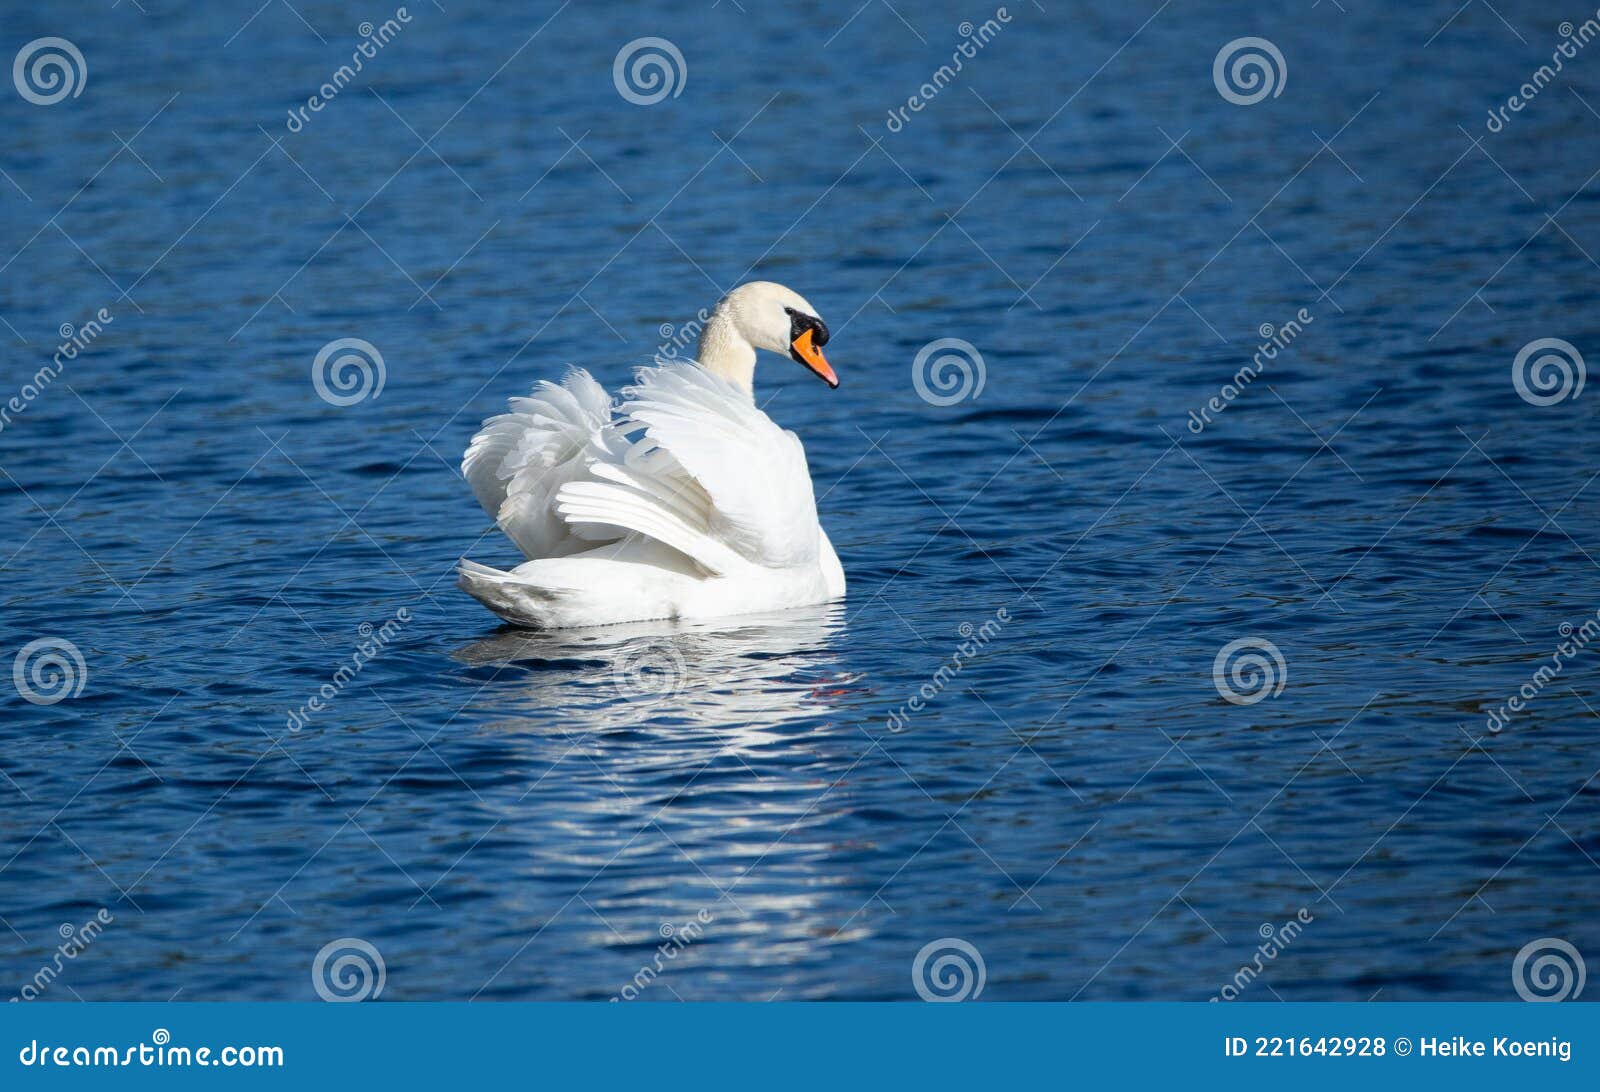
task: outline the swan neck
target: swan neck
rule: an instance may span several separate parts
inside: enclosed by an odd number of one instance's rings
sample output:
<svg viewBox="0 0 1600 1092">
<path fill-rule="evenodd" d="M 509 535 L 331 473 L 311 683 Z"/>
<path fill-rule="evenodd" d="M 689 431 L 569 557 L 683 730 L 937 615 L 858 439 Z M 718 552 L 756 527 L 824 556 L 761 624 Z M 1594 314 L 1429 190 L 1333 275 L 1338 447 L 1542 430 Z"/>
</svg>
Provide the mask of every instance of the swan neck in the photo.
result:
<svg viewBox="0 0 1600 1092">
<path fill-rule="evenodd" d="M 735 386 L 753 398 L 753 377 L 756 360 L 756 350 L 739 330 L 729 312 L 719 306 L 713 313 L 702 329 L 697 350 L 697 358 L 701 367 Z"/>
</svg>

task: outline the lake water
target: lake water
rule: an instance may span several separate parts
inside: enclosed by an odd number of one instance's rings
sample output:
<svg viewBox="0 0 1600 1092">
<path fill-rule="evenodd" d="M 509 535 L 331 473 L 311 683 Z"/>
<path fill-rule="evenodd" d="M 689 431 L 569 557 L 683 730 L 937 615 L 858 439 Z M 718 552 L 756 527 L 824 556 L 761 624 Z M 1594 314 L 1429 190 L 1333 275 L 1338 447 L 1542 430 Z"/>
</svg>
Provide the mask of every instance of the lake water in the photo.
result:
<svg viewBox="0 0 1600 1092">
<path fill-rule="evenodd" d="M 1513 959 L 1530 942 L 1558 939 L 1595 958 L 1600 787 L 1593 650 L 1532 681 L 1600 606 L 1595 391 L 1515 385 L 1518 353 L 1542 338 L 1600 355 L 1600 54 L 1583 51 L 1494 132 L 1488 120 L 1563 40 L 1544 5 L 1299 6 L 1015 3 L 1005 12 L 937 4 L 410 5 L 407 21 L 330 98 L 318 93 L 389 12 L 329 3 L 96 3 L 10 11 L 4 51 L 61 35 L 86 61 L 79 95 L 39 106 L 5 86 L 0 293 L 7 398 L 50 362 L 67 325 L 99 334 L 0 429 L 4 655 L 60 656 L 69 697 L 50 705 L 7 694 L 0 736 L 0 995 L 18 994 L 74 929 L 85 946 L 41 992 L 46 999 L 315 999 L 314 964 L 332 941 L 370 944 L 395 999 L 908 999 L 925 946 L 978 954 L 984 999 L 1309 999 L 1514 998 Z M 831 325 L 837 392 L 776 357 L 757 369 L 758 398 L 805 442 L 822 516 L 851 581 L 843 604 L 722 624 L 539 634 L 507 629 L 454 586 L 456 559 L 515 563 L 456 472 L 478 421 L 575 362 L 613 389 L 725 289 L 758 276 L 806 294 Z M 618 52 L 645 35 L 671 40 L 676 95 L 638 106 L 613 81 Z M 319 350 L 349 337 L 382 353 L 383 387 L 358 401 L 312 383 Z M 1273 43 L 1275 95 L 1230 102 L 1213 78 L 1218 51 L 1247 35 Z M 939 339 L 967 342 L 966 374 L 923 355 Z M 1487 718 L 1527 685 L 1535 695 L 1491 733 Z M 1273 349 L 1249 383 L 1228 387 L 1265 342 Z"/>
</svg>

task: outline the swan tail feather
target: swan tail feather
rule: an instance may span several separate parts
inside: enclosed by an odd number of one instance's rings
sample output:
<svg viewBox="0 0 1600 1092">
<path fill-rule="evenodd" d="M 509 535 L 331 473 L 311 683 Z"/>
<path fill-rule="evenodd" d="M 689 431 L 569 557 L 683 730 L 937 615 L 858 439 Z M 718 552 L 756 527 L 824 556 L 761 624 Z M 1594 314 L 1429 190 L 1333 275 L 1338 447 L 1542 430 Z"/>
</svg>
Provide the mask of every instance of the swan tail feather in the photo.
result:
<svg viewBox="0 0 1600 1092">
<path fill-rule="evenodd" d="M 509 572 L 461 559 L 458 569 L 458 585 L 497 616 L 514 625 L 542 629 L 574 628 L 672 616 L 675 609 L 665 587 L 656 596 L 630 585 L 625 575 L 626 563 L 614 570 L 611 562 L 585 558 L 560 558 L 529 561 Z"/>
</svg>

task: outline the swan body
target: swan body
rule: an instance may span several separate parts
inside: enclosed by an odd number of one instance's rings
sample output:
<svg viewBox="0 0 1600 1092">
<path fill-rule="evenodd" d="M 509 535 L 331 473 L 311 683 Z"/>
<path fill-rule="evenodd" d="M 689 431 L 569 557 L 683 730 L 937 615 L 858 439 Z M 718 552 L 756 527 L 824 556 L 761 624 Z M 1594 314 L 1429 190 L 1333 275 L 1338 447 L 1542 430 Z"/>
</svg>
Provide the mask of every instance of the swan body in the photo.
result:
<svg viewBox="0 0 1600 1092">
<path fill-rule="evenodd" d="M 844 596 L 844 570 L 818 519 L 808 466 L 798 436 L 780 428 L 754 403 L 753 376 L 757 348 L 786 353 L 835 387 L 838 381 L 820 350 L 829 333 L 813 308 L 795 292 L 771 282 L 751 282 L 721 299 L 702 329 L 696 361 L 641 368 L 615 411 L 605 390 L 583 369 L 572 369 L 561 383 L 540 382 L 528 397 L 511 399 L 510 412 L 485 421 L 463 457 L 462 472 L 480 504 L 529 560 L 507 572 L 463 559 L 458 570 L 461 587 L 509 623 L 539 628 L 566 628 L 660 619 L 701 619 L 817 604 Z"/>
</svg>

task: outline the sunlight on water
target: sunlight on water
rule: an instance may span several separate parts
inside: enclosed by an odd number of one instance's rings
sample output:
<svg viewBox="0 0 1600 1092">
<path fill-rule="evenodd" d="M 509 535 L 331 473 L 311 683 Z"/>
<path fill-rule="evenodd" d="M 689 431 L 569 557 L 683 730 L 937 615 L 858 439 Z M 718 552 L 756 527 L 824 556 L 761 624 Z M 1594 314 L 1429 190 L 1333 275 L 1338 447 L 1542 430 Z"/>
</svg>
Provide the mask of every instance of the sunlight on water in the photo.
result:
<svg viewBox="0 0 1600 1092">
<path fill-rule="evenodd" d="M 318 90 L 366 41 L 328 5 L 267 6 L 67 4 L 11 13 L 13 44 L 65 33 L 87 61 L 80 93 L 47 106 L 7 92 L 0 288 L 11 405 L 0 424 L 5 646 L 19 672 L 0 732 L 4 997 L 28 984 L 73 927 L 113 916 L 45 997 L 314 1000 L 318 952 L 356 938 L 382 959 L 384 999 L 907 999 L 944 989 L 988 999 L 1514 998 L 1512 963 L 1529 942 L 1559 937 L 1592 958 L 1598 691 L 1583 627 L 1597 612 L 1594 393 L 1577 387 L 1600 342 L 1594 310 L 1600 57 L 1579 58 L 1532 105 L 1485 132 L 1482 112 L 1522 85 L 1554 30 L 1537 6 L 1479 7 L 1448 11 L 1018 4 L 996 31 L 959 7 L 782 5 L 415 7 L 332 98 Z M 506 628 L 454 586 L 458 558 L 516 564 L 456 471 L 478 422 L 574 363 L 615 391 L 635 366 L 693 343 L 684 333 L 727 287 L 758 276 L 793 285 L 828 321 L 838 391 L 775 355 L 757 368 L 758 401 L 804 441 L 821 516 L 851 581 L 840 605 L 716 622 L 538 634 Z M 788 43 L 808 59 L 788 69 L 752 43 Z"/>
</svg>

